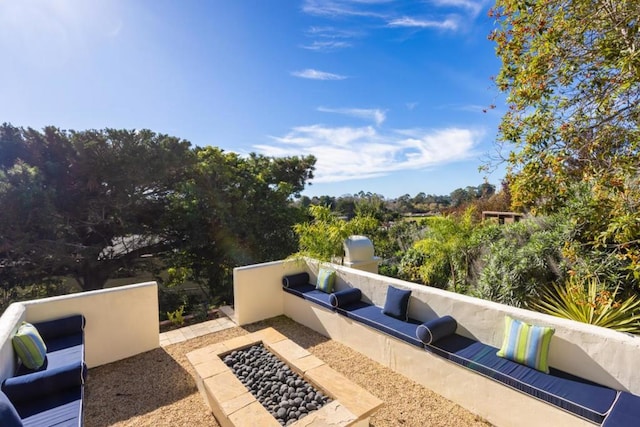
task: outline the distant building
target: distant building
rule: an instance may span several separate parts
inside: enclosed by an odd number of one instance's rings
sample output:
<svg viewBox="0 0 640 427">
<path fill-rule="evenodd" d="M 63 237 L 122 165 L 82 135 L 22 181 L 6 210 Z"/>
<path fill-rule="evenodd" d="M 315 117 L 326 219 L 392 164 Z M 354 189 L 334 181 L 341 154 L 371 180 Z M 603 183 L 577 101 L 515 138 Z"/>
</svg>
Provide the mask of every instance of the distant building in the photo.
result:
<svg viewBox="0 0 640 427">
<path fill-rule="evenodd" d="M 500 224 L 519 222 L 524 216 L 524 214 L 513 212 L 484 211 L 482 213 L 482 220 L 491 220 L 496 221 Z"/>
</svg>

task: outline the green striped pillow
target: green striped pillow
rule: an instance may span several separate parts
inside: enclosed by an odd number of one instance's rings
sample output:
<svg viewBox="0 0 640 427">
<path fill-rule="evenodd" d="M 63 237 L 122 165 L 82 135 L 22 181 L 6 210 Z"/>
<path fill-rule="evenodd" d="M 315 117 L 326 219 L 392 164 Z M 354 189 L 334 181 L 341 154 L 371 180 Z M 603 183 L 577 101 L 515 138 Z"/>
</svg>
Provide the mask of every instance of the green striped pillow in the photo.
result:
<svg viewBox="0 0 640 427">
<path fill-rule="evenodd" d="M 35 370 L 41 368 L 45 361 L 47 348 L 36 328 L 31 323 L 23 322 L 13 337 L 12 342 L 13 346 L 16 353 L 22 362 L 23 365 L 30 369 Z"/>
<path fill-rule="evenodd" d="M 549 374 L 548 357 L 551 339 L 555 331 L 553 328 L 533 325 L 505 316 L 505 330 L 503 343 L 496 355 L 533 368 Z"/>
<path fill-rule="evenodd" d="M 335 280 L 335 276 L 336 274 L 334 270 L 327 269 L 325 268 L 321 268 L 318 273 L 316 285 L 316 289 L 317 289 L 326 293 L 332 293 L 334 288 Z"/>
</svg>

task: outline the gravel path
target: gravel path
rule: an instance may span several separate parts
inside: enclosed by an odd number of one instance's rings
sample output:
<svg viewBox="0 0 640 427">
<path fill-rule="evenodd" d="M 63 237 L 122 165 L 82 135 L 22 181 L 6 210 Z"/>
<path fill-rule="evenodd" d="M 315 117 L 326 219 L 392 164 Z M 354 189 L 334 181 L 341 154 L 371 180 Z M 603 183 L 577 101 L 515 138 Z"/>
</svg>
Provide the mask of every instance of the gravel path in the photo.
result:
<svg viewBox="0 0 640 427">
<path fill-rule="evenodd" d="M 85 395 L 85 427 L 125 426 L 156 426 L 215 427 L 219 426 L 205 404 L 195 385 L 190 365 L 185 357 L 187 353 L 198 348 L 269 327 L 273 327 L 385 402 L 384 406 L 371 418 L 371 427 L 474 426 L 489 426 L 490 424 L 456 404 L 354 351 L 284 317 L 279 317 L 243 327 L 237 327 L 154 350 L 125 360 L 90 370 Z"/>
</svg>

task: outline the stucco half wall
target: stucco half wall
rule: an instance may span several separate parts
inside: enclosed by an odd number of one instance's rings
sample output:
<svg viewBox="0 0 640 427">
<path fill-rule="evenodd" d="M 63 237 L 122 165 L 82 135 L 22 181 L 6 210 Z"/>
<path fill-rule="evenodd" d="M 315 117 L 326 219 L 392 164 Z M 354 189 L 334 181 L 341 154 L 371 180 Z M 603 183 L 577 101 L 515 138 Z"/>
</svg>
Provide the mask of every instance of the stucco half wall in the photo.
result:
<svg viewBox="0 0 640 427">
<path fill-rule="evenodd" d="M 1 337 L 0 360 L 3 379 L 12 374 L 15 367 L 14 357 L 11 345 L 11 337 L 22 320 L 32 323 L 75 314 L 82 314 L 86 317 L 85 338 L 85 360 L 89 368 L 117 361 L 159 347 L 159 328 L 157 284 L 153 281 L 138 284 L 16 303 L 12 304 L 0 318 L 0 331 Z"/>
<path fill-rule="evenodd" d="M 616 389 L 640 395 L 640 372 L 637 368 L 637 362 L 640 358 L 640 337 L 488 301 L 332 264 L 331 268 L 337 271 L 337 289 L 356 287 L 361 289 L 366 300 L 380 306 L 384 305 L 388 284 L 413 291 L 409 307 L 410 317 L 425 321 L 438 316 L 451 315 L 458 321 L 457 333 L 500 348 L 504 330 L 504 316 L 508 315 L 534 324 L 550 326 L 556 329 L 551 345 L 550 365 L 573 374 Z M 320 265 L 317 261 L 308 259 L 297 259 L 234 269 L 234 306 L 240 325 L 287 313 L 284 303 L 281 280 L 284 275 L 307 271 L 310 275 L 310 280 L 314 282 Z M 319 326 L 323 319 L 318 318 Z"/>
</svg>

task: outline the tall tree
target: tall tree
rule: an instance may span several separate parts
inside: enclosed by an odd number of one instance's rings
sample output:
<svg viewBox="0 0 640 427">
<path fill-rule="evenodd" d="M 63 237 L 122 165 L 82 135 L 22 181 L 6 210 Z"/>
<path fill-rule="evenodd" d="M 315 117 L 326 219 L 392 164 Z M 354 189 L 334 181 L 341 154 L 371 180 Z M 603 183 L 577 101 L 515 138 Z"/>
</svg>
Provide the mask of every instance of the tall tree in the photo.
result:
<svg viewBox="0 0 640 427">
<path fill-rule="evenodd" d="M 176 193 L 170 196 L 170 213 L 168 227 L 171 231 L 171 240 L 177 242 L 176 250 L 171 253 L 171 264 L 188 269 L 191 280 L 198 282 L 213 295 L 223 299 L 231 297 L 231 272 L 236 266 L 281 259 L 297 251 L 297 240 L 293 231 L 293 225 L 303 220 L 305 212 L 290 201 L 302 191 L 307 180 L 311 179 L 315 161 L 314 156 L 302 157 L 273 158 L 252 154 L 247 158 L 212 147 L 196 148 L 197 164 L 192 176 L 182 184 Z"/>
<path fill-rule="evenodd" d="M 3 274 L 22 284 L 36 283 L 51 276 L 72 276 L 83 290 L 100 289 L 113 272 L 139 258 L 141 254 L 159 250 L 164 244 L 162 221 L 166 206 L 166 196 L 185 175 L 190 157 L 190 144 L 183 140 L 147 131 L 131 131 L 113 130 L 74 132 L 48 127 L 41 132 L 31 129 L 24 129 L 5 124 L 0 129 L 0 202 L 4 208 L 0 211 L 0 256 Z"/>
<path fill-rule="evenodd" d="M 586 223 L 583 240 L 615 251 L 630 262 L 630 268 L 640 278 L 640 230 L 637 214 L 640 204 L 640 132 L 638 128 L 640 117 L 640 2 L 607 0 L 498 0 L 490 14 L 496 18 L 498 26 L 490 37 L 496 44 L 497 55 L 502 59 L 502 66 L 496 80 L 498 87 L 507 94 L 509 108 L 500 125 L 500 139 L 511 146 L 508 162 L 508 178 L 514 207 L 543 213 L 556 212 L 569 204 L 576 191 L 588 192 L 588 207 L 576 221 Z"/>
</svg>

